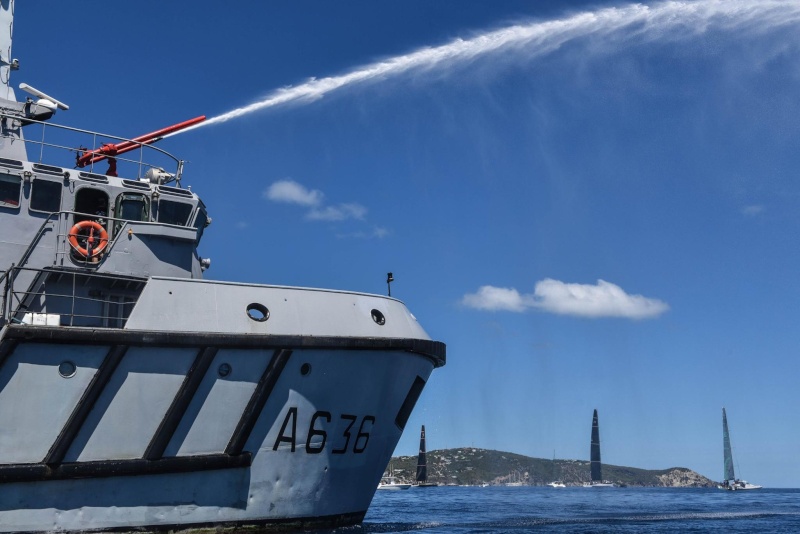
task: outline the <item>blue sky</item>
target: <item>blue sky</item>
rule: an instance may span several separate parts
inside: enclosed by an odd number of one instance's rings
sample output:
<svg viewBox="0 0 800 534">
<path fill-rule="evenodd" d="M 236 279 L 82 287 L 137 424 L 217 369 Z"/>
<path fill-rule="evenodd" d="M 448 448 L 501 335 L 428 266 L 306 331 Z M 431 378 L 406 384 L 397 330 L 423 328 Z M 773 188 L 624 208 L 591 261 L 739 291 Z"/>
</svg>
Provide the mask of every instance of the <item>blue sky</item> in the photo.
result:
<svg viewBox="0 0 800 534">
<path fill-rule="evenodd" d="M 604 462 L 653 469 L 684 465 L 717 480 L 722 474 L 721 406 L 727 407 L 736 463 L 743 478 L 769 486 L 797 486 L 800 466 L 796 461 L 799 354 L 800 120 L 800 6 L 795 2 L 737 0 L 664 3 L 424 1 L 382 2 L 195 2 L 61 3 L 27 0 L 17 4 L 13 54 L 22 64 L 12 83 L 26 82 L 70 105 L 57 122 L 131 137 L 202 114 L 215 118 L 257 102 L 285 102 L 171 137 L 160 146 L 188 160 L 184 182 L 204 199 L 214 220 L 201 243 L 201 256 L 213 258 L 208 278 L 386 293 L 385 273 L 394 272 L 392 295 L 404 301 L 433 338 L 448 343 L 448 365 L 434 373 L 395 453 L 415 454 L 420 424 L 426 424 L 429 448 L 473 446 L 544 457 L 588 459 L 592 409 L 599 409 Z"/>
</svg>

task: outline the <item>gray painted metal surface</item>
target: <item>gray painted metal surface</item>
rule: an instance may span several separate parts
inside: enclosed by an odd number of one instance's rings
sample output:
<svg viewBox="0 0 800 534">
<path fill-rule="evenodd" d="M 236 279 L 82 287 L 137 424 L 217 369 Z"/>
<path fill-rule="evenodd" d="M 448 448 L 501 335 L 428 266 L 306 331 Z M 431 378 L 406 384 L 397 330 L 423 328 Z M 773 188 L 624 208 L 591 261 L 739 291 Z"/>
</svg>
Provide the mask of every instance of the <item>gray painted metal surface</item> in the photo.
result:
<svg viewBox="0 0 800 534">
<path fill-rule="evenodd" d="M 197 246 L 210 219 L 199 196 L 179 186 L 183 162 L 154 147 L 134 146 L 143 153 L 127 160 L 119 156 L 104 175 L 99 168 L 72 169 L 73 152 L 46 164 L 27 161 L 23 129 L 35 128 L 59 109 L 44 98 L 27 104 L 16 102 L 9 82 L 14 0 L 0 0 L 0 288 L 0 532 L 82 531 L 139 529 L 161 531 L 198 527 L 235 528 L 246 525 L 297 526 L 337 526 L 360 522 L 413 408 L 433 369 L 445 364 L 445 345 L 432 340 L 402 302 L 386 297 L 346 291 L 219 282 L 201 279 L 208 262 L 197 255 Z M 65 133 L 81 136 L 87 133 L 67 127 Z M 161 170 L 174 164 L 174 174 Z M 92 146 L 76 140 L 74 146 Z"/>
<path fill-rule="evenodd" d="M 80 530 L 124 526 L 156 528 L 227 521 L 246 523 L 280 519 L 324 517 L 364 513 L 401 432 L 394 420 L 417 376 L 427 380 L 434 363 L 423 355 L 385 351 L 294 350 L 268 398 L 244 447 L 253 457 L 249 468 L 133 476 L 113 476 L 113 465 L 96 467 L 101 476 L 61 480 L 44 480 L 22 483 L 5 480 L 0 497 L 0 530 Z M 64 464 L 103 460 L 140 459 L 179 387 L 193 352 L 186 348 L 130 347 L 68 450 Z M 165 456 L 185 457 L 213 453 L 223 454 L 238 421 L 271 355 L 262 350 L 222 350 L 218 352 L 165 452 Z M 40 413 L 45 416 L 24 427 L 14 422 L 27 414 L 0 396 L 0 417 L 8 431 L 0 451 L 0 481 L 8 476 L 1 467 L 15 464 L 40 462 L 46 451 L 34 442 L 29 454 L 20 457 L 17 445 L 28 439 L 51 445 L 66 418 L 79 402 L 79 394 L 64 395 L 52 387 L 41 402 Z M 96 375 L 98 355 L 106 346 L 95 347 L 70 379 L 60 377 L 58 356 L 78 354 L 60 351 L 51 344 L 21 341 L 13 358 L 27 363 L 17 366 L 12 376 L 18 384 L 48 384 L 56 378 L 75 391 Z M 21 400 L 43 395 L 38 387 L 24 394 L 15 388 L 2 391 Z M 225 365 L 232 370 L 224 377 L 219 374 Z M 85 344 L 69 348 L 85 350 Z"/>
</svg>

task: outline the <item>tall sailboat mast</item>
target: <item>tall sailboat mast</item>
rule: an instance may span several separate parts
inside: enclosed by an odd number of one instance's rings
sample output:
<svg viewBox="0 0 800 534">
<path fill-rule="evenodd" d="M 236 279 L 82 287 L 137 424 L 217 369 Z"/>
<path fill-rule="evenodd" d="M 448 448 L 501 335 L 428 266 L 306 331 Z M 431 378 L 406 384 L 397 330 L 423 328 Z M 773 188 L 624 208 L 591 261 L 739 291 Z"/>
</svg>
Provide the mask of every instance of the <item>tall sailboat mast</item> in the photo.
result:
<svg viewBox="0 0 800 534">
<path fill-rule="evenodd" d="M 724 406 L 722 410 L 723 418 L 723 441 L 724 463 L 724 469 L 723 482 L 717 488 L 730 491 L 749 490 L 753 490 L 762 488 L 762 486 L 749 483 L 744 480 L 736 479 L 734 469 L 731 444 L 726 412 Z"/>
<path fill-rule="evenodd" d="M 425 431 L 425 427 L 423 424 L 421 428 L 421 433 L 416 477 L 417 482 L 423 483 L 427 481 L 427 469 L 426 454 Z"/>
<path fill-rule="evenodd" d="M 600 446 L 599 429 L 597 408 L 595 409 L 593 415 L 591 438 L 590 458 L 591 480 L 593 482 L 602 482 Z"/>
<path fill-rule="evenodd" d="M 723 437 L 724 459 L 724 476 L 723 480 L 727 480 L 731 481 L 735 480 L 734 467 L 732 457 L 732 453 L 728 426 L 725 408 L 723 407 L 722 411 L 723 419 Z"/>
</svg>

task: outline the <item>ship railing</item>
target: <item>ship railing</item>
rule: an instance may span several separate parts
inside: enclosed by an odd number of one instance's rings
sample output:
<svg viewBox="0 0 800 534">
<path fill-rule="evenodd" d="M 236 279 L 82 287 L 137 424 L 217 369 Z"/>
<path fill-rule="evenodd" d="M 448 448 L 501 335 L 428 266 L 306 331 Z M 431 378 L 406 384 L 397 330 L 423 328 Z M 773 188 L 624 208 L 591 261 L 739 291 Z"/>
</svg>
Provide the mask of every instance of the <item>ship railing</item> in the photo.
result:
<svg viewBox="0 0 800 534">
<path fill-rule="evenodd" d="M 84 258 L 75 254 L 73 249 L 69 243 L 71 224 L 61 224 L 56 233 L 55 264 L 65 266 L 68 255 L 73 264 L 93 268 L 99 267 L 103 258 L 120 236 L 127 235 L 124 230 L 127 223 L 134 223 L 142 226 L 155 227 L 190 228 L 192 225 L 175 225 L 157 221 L 151 221 L 136 220 L 72 211 L 62 211 L 51 214 L 48 220 L 52 217 L 68 222 L 78 217 L 98 221 L 108 232 L 108 243 L 104 248 L 104 252 L 93 258 Z M 47 220 L 34 241 L 40 239 L 44 232 Z M 29 248 L 28 257 L 30 254 L 31 246 Z M 25 265 L 21 261 L 18 265 Z"/>
<path fill-rule="evenodd" d="M 7 297 L 8 293 L 7 288 L 13 284 L 13 277 L 19 271 L 14 269 L 17 266 L 24 266 L 55 216 L 56 217 L 61 214 L 57 212 L 49 214 L 40 227 L 35 236 L 31 241 L 18 262 L 11 264 L 11 269 L 4 271 L 0 271 L 0 284 L 4 284 L 5 290 L 2 295 L 2 308 L 0 308 L 0 324 L 5 324 L 5 317 L 9 316 L 6 314 L 8 301 Z"/>
<path fill-rule="evenodd" d="M 5 325 L 5 320 L 6 312 L 5 314 L 6 306 L 6 292 L 2 290 L 2 294 L 0 296 L 0 326 Z M 8 271 L 0 271 L 0 284 L 5 284 L 5 279 L 6 281 Z"/>
<path fill-rule="evenodd" d="M 176 180 L 180 181 L 183 165 L 183 161 L 164 150 L 152 144 L 154 140 L 143 142 L 103 133 L 66 126 L 55 123 L 39 121 L 25 118 L 24 122 L 26 126 L 26 134 L 31 132 L 30 125 L 35 125 L 41 128 L 40 139 L 34 139 L 32 135 L 24 136 L 22 140 L 26 147 L 33 146 L 38 149 L 38 161 L 29 155 L 29 161 L 69 168 L 77 167 L 76 162 L 82 153 L 98 149 L 108 143 L 132 143 L 139 147 L 129 153 L 135 156 L 124 157 L 118 154 L 112 158 L 119 162 L 134 166 L 137 172 L 125 176 L 139 179 L 144 177 L 147 170 L 151 168 L 162 169 L 174 166 Z M 95 172 L 94 168 L 103 162 L 96 162 L 81 168 L 87 172 Z M 0 119 L 20 119 L 13 115 L 0 110 Z M 0 134 L 0 139 L 20 140 L 16 134 Z M 70 154 L 69 160 L 58 156 Z M 57 155 L 51 158 L 51 151 L 46 149 L 51 149 Z M 58 161 L 64 161 L 65 165 L 58 165 Z M 69 141 L 76 138 L 75 143 Z M 48 161 L 44 162 L 47 154 Z M 144 161 L 147 154 L 148 161 Z M 123 176 L 118 170 L 118 175 Z"/>
<path fill-rule="evenodd" d="M 100 261 L 107 251 L 109 251 L 116 239 L 119 232 L 113 232 L 115 227 L 123 225 L 130 220 L 101 215 L 70 211 L 52 213 L 65 222 L 57 230 L 55 237 L 56 241 L 55 250 L 55 265 L 62 265 L 69 264 L 65 261 L 69 255 L 71 261 L 75 264 L 82 266 L 94 268 L 99 267 Z M 71 228 L 68 223 L 71 219 L 76 222 L 80 218 L 97 221 L 108 231 L 108 242 L 102 253 L 97 256 L 86 258 L 76 254 L 69 243 L 69 239 Z M 143 224 L 160 224 L 147 221 L 134 221 Z"/>
<path fill-rule="evenodd" d="M 49 214 L 42 223 L 36 234 L 29 244 L 18 262 L 12 265 L 21 266 L 19 267 L 25 266 L 36 247 L 47 229 L 54 220 L 58 220 L 61 213 L 70 213 L 68 212 L 55 212 Z M 9 272 L 8 271 L 1 276 L 0 277 L 0 281 L 1 283 Z"/>
<path fill-rule="evenodd" d="M 51 213 L 44 219 L 37 232 L 20 258 L 17 262 L 12 264 L 12 268 L 16 266 L 21 267 L 25 266 L 48 228 L 63 217 L 66 221 L 70 215 L 76 215 L 90 217 L 94 217 L 88 214 L 70 211 L 60 211 Z M 55 264 L 58 264 L 58 258 L 66 256 L 66 252 L 64 248 L 69 249 L 68 240 L 68 233 L 64 234 L 59 231 L 56 234 L 56 244 L 55 251 L 56 259 Z M 6 271 L 0 271 L 0 283 L 3 283 L 7 277 L 12 277 L 19 272 L 12 270 Z M 107 217 L 108 219 L 117 220 L 117 219 Z M 59 247 L 59 243 L 65 244 Z M 91 264 L 87 261 L 82 263 Z"/>
<path fill-rule="evenodd" d="M 43 221 L 35 236 L 31 241 L 19 260 L 12 265 L 24 267 L 38 244 L 49 228 L 59 221 L 68 221 L 72 218 L 79 217 L 103 221 L 102 225 L 108 229 L 108 243 L 104 250 L 110 249 L 126 223 L 134 222 L 140 225 L 165 226 L 176 226 L 156 221 L 144 221 L 119 218 L 66 210 L 50 213 Z M 55 240 L 56 238 L 54 265 L 64 265 L 66 256 L 72 254 L 72 261 L 76 264 L 89 267 L 98 267 L 100 257 L 96 258 L 86 258 L 82 259 L 72 253 L 72 249 L 69 243 L 69 232 L 67 224 L 62 224 L 56 229 Z M 0 283 L 1 285 L 7 276 L 11 276 L 8 271 L 0 271 Z"/>
<path fill-rule="evenodd" d="M 60 326 L 77 326 L 103 328 L 123 328 L 147 280 L 135 277 L 87 272 L 83 270 L 71 270 L 50 268 L 46 269 L 23 267 L 12 267 L 6 274 L 3 295 L 2 323 Z M 31 275 L 22 278 L 33 282 L 26 282 L 24 288 L 17 288 L 14 284 L 23 272 Z"/>
</svg>

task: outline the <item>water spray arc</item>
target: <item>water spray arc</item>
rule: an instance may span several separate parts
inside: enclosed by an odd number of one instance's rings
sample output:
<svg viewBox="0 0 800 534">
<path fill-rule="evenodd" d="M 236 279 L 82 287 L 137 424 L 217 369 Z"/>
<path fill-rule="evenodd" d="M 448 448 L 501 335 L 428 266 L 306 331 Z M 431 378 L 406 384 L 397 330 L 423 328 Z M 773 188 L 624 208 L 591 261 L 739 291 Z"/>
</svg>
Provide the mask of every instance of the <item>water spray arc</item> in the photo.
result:
<svg viewBox="0 0 800 534">
<path fill-rule="evenodd" d="M 445 45 L 420 49 L 411 53 L 382 60 L 356 69 L 346 74 L 311 80 L 300 85 L 276 90 L 260 101 L 221 114 L 183 131 L 223 123 L 264 109 L 292 103 L 305 103 L 312 102 L 336 90 L 355 85 L 379 81 L 416 71 L 447 68 L 454 69 L 476 59 L 495 53 L 521 53 L 528 60 L 548 54 L 568 43 L 582 39 L 608 40 L 613 36 L 617 42 L 637 39 L 641 41 L 668 41 L 699 35 L 710 30 L 719 30 L 758 33 L 772 29 L 800 24 L 800 2 L 785 0 L 704 0 L 696 2 L 671 1 L 648 5 L 637 4 L 578 13 L 565 18 L 516 25 L 477 35 L 467 39 L 457 39 Z"/>
</svg>

